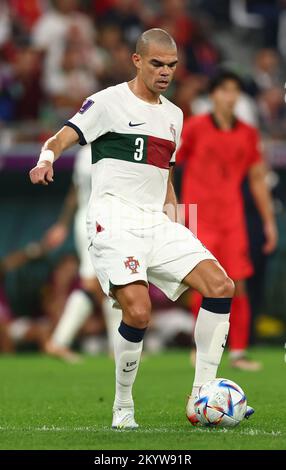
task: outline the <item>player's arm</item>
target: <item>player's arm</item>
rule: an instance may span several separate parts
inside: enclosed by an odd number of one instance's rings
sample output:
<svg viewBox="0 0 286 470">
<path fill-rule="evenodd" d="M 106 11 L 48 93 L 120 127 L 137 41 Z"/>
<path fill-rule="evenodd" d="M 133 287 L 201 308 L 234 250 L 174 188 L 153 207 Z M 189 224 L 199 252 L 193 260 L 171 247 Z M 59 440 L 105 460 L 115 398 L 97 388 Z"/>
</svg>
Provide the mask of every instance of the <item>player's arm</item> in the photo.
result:
<svg viewBox="0 0 286 470">
<path fill-rule="evenodd" d="M 77 132 L 72 128 L 65 125 L 60 131 L 46 141 L 42 148 L 42 150 L 37 164 L 29 173 L 31 182 L 34 184 L 38 184 L 47 185 L 53 181 L 53 165 L 54 161 L 58 159 L 62 152 L 79 142 L 79 136 Z"/>
<path fill-rule="evenodd" d="M 77 198 L 77 190 L 74 184 L 73 182 L 64 201 L 64 203 L 58 219 L 57 223 L 64 225 L 68 228 L 71 224 L 78 205 Z"/>
<path fill-rule="evenodd" d="M 266 183 L 266 168 L 264 162 L 261 161 L 251 166 L 248 172 L 248 175 L 250 190 L 253 196 L 255 203 L 263 222 L 264 232 L 266 240 L 263 249 L 264 253 L 269 254 L 276 248 L 278 237 L 277 228 L 274 213 L 271 195 Z"/>
<path fill-rule="evenodd" d="M 1 259 L 0 264 L 0 271 L 5 272 L 12 271 L 22 266 L 30 261 L 35 260 L 40 258 L 46 254 L 45 248 L 41 242 L 31 242 L 25 246 L 23 249 L 11 252 L 3 258 Z"/>
<path fill-rule="evenodd" d="M 43 241 L 46 247 L 50 249 L 53 249 L 59 246 L 64 242 L 68 235 L 70 227 L 74 217 L 75 212 L 77 208 L 77 190 L 74 184 L 72 183 L 65 199 L 59 216 L 57 222 L 48 229 L 44 236 Z"/>
</svg>

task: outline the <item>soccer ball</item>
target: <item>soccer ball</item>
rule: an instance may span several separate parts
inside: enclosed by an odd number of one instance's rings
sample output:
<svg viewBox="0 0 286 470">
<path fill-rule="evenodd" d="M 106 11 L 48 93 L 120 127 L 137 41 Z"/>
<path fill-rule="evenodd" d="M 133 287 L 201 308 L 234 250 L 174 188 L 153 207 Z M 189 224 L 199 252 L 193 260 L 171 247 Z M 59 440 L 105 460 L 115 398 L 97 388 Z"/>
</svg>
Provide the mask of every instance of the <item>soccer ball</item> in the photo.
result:
<svg viewBox="0 0 286 470">
<path fill-rule="evenodd" d="M 242 389 L 237 384 L 230 380 L 221 378 L 217 378 L 206 383 L 200 387 L 198 395 L 196 398 L 194 405 L 196 415 L 201 424 L 212 427 L 233 427 L 238 425 L 245 415 L 247 407 L 247 399 Z"/>
</svg>

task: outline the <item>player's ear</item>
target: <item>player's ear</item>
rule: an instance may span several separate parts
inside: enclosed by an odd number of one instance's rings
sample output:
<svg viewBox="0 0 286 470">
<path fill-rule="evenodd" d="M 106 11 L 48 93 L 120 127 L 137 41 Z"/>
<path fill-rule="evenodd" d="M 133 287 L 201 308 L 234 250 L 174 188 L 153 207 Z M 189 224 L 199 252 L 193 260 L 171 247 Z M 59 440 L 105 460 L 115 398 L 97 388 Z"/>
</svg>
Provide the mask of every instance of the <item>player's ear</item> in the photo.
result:
<svg viewBox="0 0 286 470">
<path fill-rule="evenodd" d="M 140 54 L 134 53 L 132 55 L 132 60 L 136 68 L 139 69 L 141 68 L 141 63 L 142 59 Z"/>
</svg>

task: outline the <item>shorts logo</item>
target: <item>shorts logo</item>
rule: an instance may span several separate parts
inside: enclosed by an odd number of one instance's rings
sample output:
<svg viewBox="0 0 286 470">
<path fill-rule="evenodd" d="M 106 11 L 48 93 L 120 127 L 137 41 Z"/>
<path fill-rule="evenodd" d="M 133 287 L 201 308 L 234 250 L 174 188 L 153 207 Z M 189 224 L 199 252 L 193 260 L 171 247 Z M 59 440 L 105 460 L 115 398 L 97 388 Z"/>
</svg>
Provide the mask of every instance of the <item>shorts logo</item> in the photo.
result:
<svg viewBox="0 0 286 470">
<path fill-rule="evenodd" d="M 133 274 L 138 273 L 137 268 L 140 266 L 139 261 L 132 256 L 128 256 L 130 257 L 127 257 L 127 261 L 124 262 L 126 268 L 129 268 L 131 270 L 131 274 Z"/>
</svg>

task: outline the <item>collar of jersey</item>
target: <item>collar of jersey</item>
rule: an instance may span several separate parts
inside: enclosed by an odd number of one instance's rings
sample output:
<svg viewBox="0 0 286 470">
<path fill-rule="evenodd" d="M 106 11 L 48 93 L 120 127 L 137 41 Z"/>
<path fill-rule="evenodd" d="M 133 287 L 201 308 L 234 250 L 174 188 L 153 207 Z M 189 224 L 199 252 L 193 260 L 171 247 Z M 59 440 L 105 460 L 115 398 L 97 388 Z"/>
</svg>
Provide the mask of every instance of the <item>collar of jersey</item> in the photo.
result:
<svg viewBox="0 0 286 470">
<path fill-rule="evenodd" d="M 136 96 L 129 87 L 127 82 L 124 82 L 125 85 L 131 97 L 139 104 L 139 103 L 145 106 L 152 107 L 152 108 L 161 106 L 163 103 L 161 96 L 160 94 L 160 98 L 159 96 L 161 103 L 159 103 L 153 104 L 146 101 Z"/>
<path fill-rule="evenodd" d="M 222 129 L 219 124 L 219 123 L 216 118 L 214 114 L 215 113 L 210 113 L 211 120 L 213 124 L 218 130 L 222 130 Z M 229 130 L 233 130 L 236 126 L 238 122 L 237 118 L 234 116 L 233 116 L 230 128 Z"/>
</svg>

